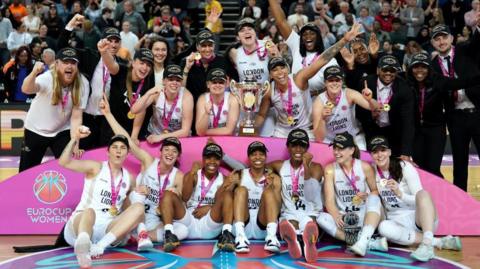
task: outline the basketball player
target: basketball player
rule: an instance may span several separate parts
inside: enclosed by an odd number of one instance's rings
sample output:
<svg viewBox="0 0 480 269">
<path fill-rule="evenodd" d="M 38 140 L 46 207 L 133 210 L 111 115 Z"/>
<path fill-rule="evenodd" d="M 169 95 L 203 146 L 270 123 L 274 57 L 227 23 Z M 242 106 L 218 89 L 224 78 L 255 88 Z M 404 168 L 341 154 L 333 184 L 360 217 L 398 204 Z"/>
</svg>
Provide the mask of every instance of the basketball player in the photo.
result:
<svg viewBox="0 0 480 269">
<path fill-rule="evenodd" d="M 320 227 L 331 236 L 343 241 L 345 241 L 345 233 L 343 229 L 345 225 L 343 217 L 347 212 L 354 212 L 359 218 L 359 226 L 363 226 L 357 241 L 351 248 L 354 253 L 361 256 L 365 256 L 367 248 L 384 251 L 388 250 L 387 240 L 383 238 L 376 240 L 371 238 L 380 220 L 381 203 L 378 194 L 374 179 L 374 172 L 371 166 L 367 163 L 359 159 L 359 151 L 352 136 L 349 133 L 346 132 L 336 135 L 332 144 L 335 158 L 335 162 L 327 165 L 325 168 L 325 176 L 324 191 L 326 208 L 328 213 L 321 213 L 317 220 Z"/>
<path fill-rule="evenodd" d="M 388 240 L 397 244 L 410 246 L 415 245 L 419 245 L 417 249 L 411 253 L 411 257 L 419 261 L 427 262 L 434 257 L 434 252 L 433 247 L 460 251 L 462 247 L 459 237 L 448 236 L 440 238 L 434 238 L 433 233 L 438 226 L 438 216 L 433 202 L 429 193 L 423 190 L 419 176 L 414 166 L 410 163 L 396 158 L 392 158 L 389 144 L 386 138 L 381 136 L 376 136 L 370 141 L 369 146 L 375 163 L 374 167 L 376 174 L 376 183 L 386 211 L 386 219 L 381 222 L 378 228 L 381 235 L 386 237 Z"/>
</svg>

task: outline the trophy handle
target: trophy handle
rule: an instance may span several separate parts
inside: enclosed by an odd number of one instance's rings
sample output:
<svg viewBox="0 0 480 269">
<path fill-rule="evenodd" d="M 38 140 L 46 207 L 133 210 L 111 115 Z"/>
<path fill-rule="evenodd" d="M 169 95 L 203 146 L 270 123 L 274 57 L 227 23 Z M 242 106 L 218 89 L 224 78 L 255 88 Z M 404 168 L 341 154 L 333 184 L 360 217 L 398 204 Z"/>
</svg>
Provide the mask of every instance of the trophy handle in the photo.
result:
<svg viewBox="0 0 480 269">
<path fill-rule="evenodd" d="M 242 99 L 240 95 L 240 93 L 237 87 L 236 86 L 237 82 L 236 81 L 232 79 L 230 82 L 230 90 L 231 92 L 242 106 L 243 106 L 242 100 L 240 99 Z"/>
<path fill-rule="evenodd" d="M 258 99 L 263 99 L 263 98 L 270 90 L 271 86 L 268 80 L 266 80 L 263 85 L 262 89 L 260 91 L 260 98 Z"/>
</svg>

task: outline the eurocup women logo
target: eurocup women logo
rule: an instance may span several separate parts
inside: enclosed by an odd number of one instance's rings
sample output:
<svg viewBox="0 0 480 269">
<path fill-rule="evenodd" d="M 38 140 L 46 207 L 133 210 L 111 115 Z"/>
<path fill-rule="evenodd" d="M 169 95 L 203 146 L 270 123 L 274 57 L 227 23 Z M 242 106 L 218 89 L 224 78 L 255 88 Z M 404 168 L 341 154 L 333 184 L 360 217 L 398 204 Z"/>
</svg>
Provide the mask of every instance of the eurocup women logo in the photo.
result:
<svg viewBox="0 0 480 269">
<path fill-rule="evenodd" d="M 33 190 L 34 194 L 39 201 L 45 204 L 55 204 L 63 199 L 67 192 L 67 185 L 65 177 L 57 171 L 45 171 L 36 177 L 35 182 L 33 186 Z"/>
</svg>

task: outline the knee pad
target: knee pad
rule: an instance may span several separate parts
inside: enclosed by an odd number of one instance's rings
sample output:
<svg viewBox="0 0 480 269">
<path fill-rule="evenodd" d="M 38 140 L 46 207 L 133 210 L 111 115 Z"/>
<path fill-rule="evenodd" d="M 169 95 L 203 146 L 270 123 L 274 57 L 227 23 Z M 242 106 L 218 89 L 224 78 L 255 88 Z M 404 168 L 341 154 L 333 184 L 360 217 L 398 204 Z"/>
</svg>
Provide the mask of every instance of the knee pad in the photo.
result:
<svg viewBox="0 0 480 269">
<path fill-rule="evenodd" d="M 380 223 L 378 229 L 380 234 L 385 237 L 390 241 L 394 243 L 407 246 L 411 245 L 415 242 L 416 232 L 413 230 L 408 229 L 390 220 L 385 220 Z"/>
<path fill-rule="evenodd" d="M 369 194 L 366 201 L 366 206 L 367 212 L 372 212 L 377 213 L 380 217 L 381 213 L 381 203 L 380 199 L 378 195 L 370 194 Z"/>
<path fill-rule="evenodd" d="M 175 234 L 179 240 L 183 240 L 187 238 L 188 234 L 188 227 L 183 224 L 179 223 L 175 222 L 177 223 L 173 223 L 174 231 Z"/>
<path fill-rule="evenodd" d="M 333 218 L 330 214 L 322 212 L 320 212 L 320 213 L 316 220 L 317 220 L 318 225 L 328 234 L 334 238 L 337 231 L 337 226 Z"/>
</svg>

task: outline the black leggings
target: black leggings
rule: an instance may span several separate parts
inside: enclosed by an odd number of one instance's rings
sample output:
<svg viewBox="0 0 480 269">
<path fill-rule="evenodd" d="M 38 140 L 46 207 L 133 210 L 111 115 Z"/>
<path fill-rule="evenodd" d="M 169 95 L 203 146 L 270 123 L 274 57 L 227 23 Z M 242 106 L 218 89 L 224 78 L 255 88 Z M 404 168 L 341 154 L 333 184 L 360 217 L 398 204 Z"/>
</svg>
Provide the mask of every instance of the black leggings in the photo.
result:
<svg viewBox="0 0 480 269">
<path fill-rule="evenodd" d="M 55 158 L 59 158 L 63 150 L 70 140 L 70 130 L 66 130 L 59 133 L 53 137 L 45 137 L 26 129 L 24 131 L 24 140 L 21 151 L 20 159 L 19 172 L 23 171 L 37 165 L 41 163 L 47 149 L 50 148 L 54 154 Z"/>
</svg>

